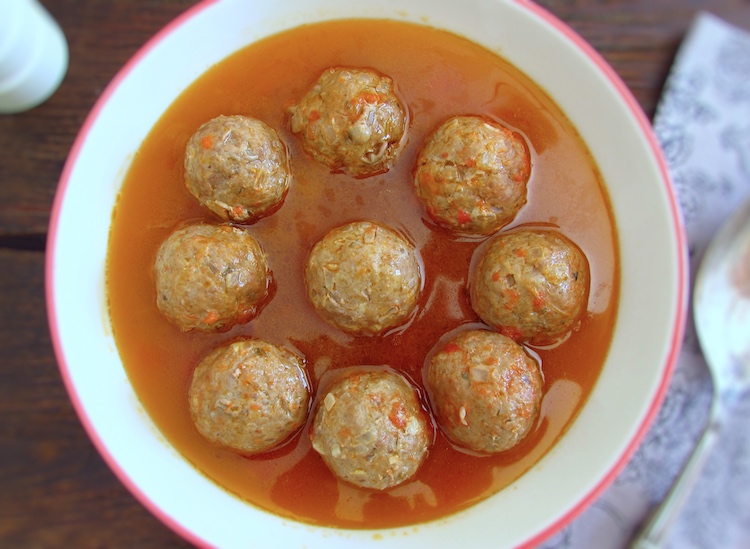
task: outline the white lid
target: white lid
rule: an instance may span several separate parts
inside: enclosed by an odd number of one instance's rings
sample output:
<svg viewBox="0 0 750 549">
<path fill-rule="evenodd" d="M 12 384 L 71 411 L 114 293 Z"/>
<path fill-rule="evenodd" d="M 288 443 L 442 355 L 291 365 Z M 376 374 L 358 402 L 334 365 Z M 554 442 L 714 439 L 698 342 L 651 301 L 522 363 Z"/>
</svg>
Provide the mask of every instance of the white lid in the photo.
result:
<svg viewBox="0 0 750 549">
<path fill-rule="evenodd" d="M 49 98 L 61 83 L 68 67 L 68 47 L 64 35 L 55 21 L 35 0 L 10 0 L 0 5 L 0 113 L 6 114 L 19 112 L 33 108 Z"/>
</svg>

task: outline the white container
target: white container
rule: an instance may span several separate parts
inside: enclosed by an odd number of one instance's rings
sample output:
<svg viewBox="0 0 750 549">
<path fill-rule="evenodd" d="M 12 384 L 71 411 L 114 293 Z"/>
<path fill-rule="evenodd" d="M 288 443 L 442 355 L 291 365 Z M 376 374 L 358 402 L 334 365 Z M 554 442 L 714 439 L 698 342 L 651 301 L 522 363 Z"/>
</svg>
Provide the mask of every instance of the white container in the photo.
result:
<svg viewBox="0 0 750 549">
<path fill-rule="evenodd" d="M 0 0 L 0 113 L 5 114 L 21 112 L 33 108 L 48 99 L 60 85 L 68 68 L 68 46 L 60 27 L 44 8 L 35 0 Z"/>
</svg>

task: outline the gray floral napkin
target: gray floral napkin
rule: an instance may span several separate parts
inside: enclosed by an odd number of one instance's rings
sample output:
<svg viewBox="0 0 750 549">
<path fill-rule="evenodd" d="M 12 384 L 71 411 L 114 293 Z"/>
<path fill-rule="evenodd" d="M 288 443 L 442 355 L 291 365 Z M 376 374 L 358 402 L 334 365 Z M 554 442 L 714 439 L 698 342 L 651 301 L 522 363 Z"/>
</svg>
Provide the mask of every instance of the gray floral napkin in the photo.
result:
<svg viewBox="0 0 750 549">
<path fill-rule="evenodd" d="M 690 271 L 693 276 L 711 238 L 721 224 L 750 194 L 750 34 L 706 13 L 699 13 L 696 18 L 676 57 L 654 119 L 654 130 L 665 152 L 685 221 L 690 251 Z M 609 489 L 571 525 L 542 545 L 543 549 L 619 549 L 627 547 L 631 538 L 650 510 L 663 499 L 693 447 L 705 424 L 711 399 L 711 381 L 690 317 L 674 377 L 660 413 L 635 456 Z M 680 517 L 674 525 L 665 549 L 750 549 L 750 394 L 745 394 L 711 455 Z"/>
</svg>

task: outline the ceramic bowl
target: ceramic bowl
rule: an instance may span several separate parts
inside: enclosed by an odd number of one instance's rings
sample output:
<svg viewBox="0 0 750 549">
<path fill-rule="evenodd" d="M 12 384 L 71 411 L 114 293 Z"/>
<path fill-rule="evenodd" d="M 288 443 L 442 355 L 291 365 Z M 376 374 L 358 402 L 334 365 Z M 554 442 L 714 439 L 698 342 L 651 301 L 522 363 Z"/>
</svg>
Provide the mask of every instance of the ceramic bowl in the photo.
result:
<svg viewBox="0 0 750 549">
<path fill-rule="evenodd" d="M 507 0 L 279 0 L 275 2 L 225 0 L 202 2 L 169 25 L 138 52 L 110 84 L 83 125 L 63 172 L 52 213 L 46 275 L 51 333 L 64 381 L 87 432 L 112 469 L 133 494 L 168 526 L 196 545 L 223 547 L 412 547 L 532 547 L 570 522 L 608 486 L 633 453 L 657 411 L 667 387 L 679 347 L 685 315 L 686 264 L 683 231 L 666 166 L 646 118 L 624 84 L 594 50 L 559 20 L 531 2 Z M 132 156 L 157 119 L 181 92 L 215 62 L 258 39 L 305 23 L 349 17 L 390 18 L 443 28 L 498 52 L 546 90 L 578 130 L 599 167 L 610 198 L 618 232 L 621 264 L 621 295 L 614 336 L 604 368 L 588 401 L 563 438 L 531 469 L 509 487 L 462 512 L 434 522 L 389 530 L 343 530 L 305 525 L 264 512 L 228 494 L 191 466 L 164 438 L 140 404 L 119 357 L 109 321 L 105 291 L 105 262 L 113 207 Z"/>
</svg>

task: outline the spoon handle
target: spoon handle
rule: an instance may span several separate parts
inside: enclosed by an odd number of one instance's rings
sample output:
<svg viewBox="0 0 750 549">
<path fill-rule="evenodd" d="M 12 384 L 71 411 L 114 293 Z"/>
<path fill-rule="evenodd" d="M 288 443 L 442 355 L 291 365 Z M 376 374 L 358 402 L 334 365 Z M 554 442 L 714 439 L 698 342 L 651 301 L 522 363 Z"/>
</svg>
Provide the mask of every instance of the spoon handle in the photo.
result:
<svg viewBox="0 0 750 549">
<path fill-rule="evenodd" d="M 665 498 L 655 509 L 636 535 L 630 545 L 631 549 L 657 549 L 663 547 L 671 524 L 678 514 L 688 497 L 711 450 L 717 441 L 720 428 L 719 423 L 712 417 L 687 461 L 678 475 L 675 482 Z"/>
</svg>

